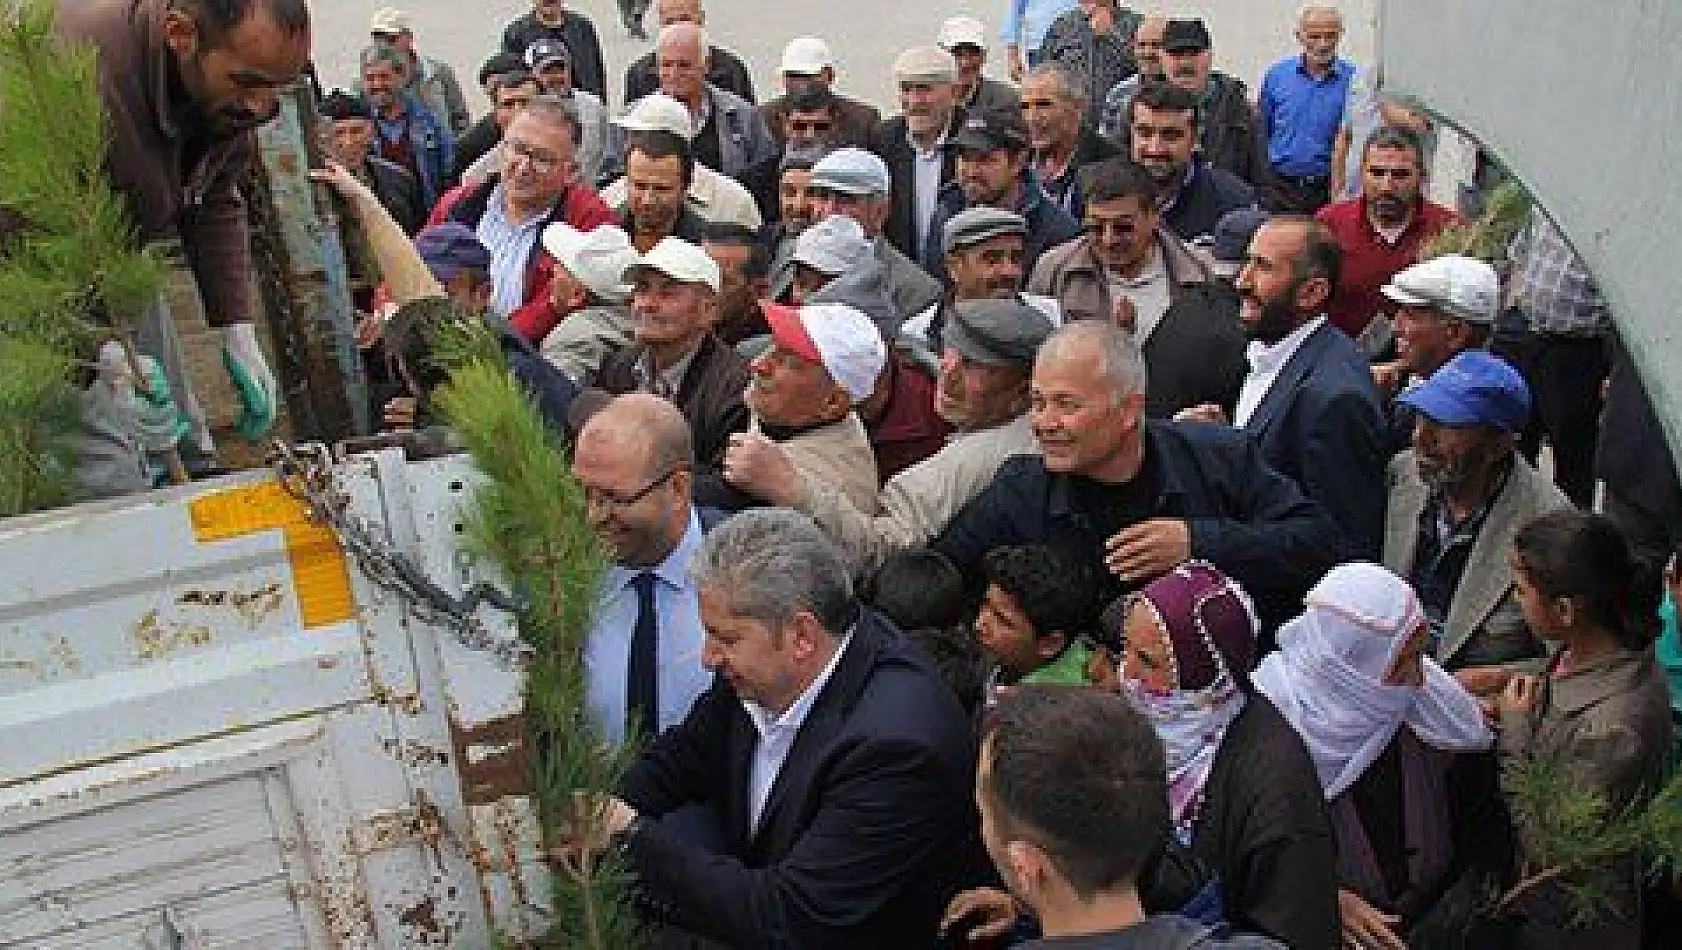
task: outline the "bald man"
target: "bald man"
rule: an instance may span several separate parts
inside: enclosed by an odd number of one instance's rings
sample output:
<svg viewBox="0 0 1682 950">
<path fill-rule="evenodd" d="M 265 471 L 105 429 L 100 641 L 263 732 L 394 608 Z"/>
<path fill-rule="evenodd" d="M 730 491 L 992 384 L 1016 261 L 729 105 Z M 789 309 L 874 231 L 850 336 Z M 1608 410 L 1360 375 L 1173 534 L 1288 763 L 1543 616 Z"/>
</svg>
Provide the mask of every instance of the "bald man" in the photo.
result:
<svg viewBox="0 0 1682 950">
<path fill-rule="evenodd" d="M 735 94 L 750 102 L 757 102 L 748 68 L 739 56 L 727 49 L 709 43 L 705 64 L 705 80 L 721 89 Z M 660 88 L 656 52 L 652 50 L 637 59 L 627 68 L 624 79 L 625 101 L 627 105 Z M 702 0 L 660 0 L 656 5 L 656 14 L 661 28 L 680 22 L 688 22 L 704 28 L 707 22 Z"/>
<path fill-rule="evenodd" d="M 708 45 L 704 30 L 693 22 L 677 22 L 661 29 L 655 51 L 660 90 L 686 105 L 697 129 L 691 145 L 697 162 L 738 181 L 751 172 L 761 172 L 780 158 L 780 148 L 760 112 L 749 100 L 707 81 Z"/>
<path fill-rule="evenodd" d="M 699 661 L 703 637 L 696 588 L 688 576 L 688 564 L 703 535 L 703 518 L 691 499 L 693 451 L 688 424 L 673 403 L 656 396 L 637 393 L 617 397 L 588 418 L 576 439 L 572 467 L 586 495 L 587 514 L 612 560 L 600 588 L 593 627 L 585 644 L 587 706 L 605 739 L 619 744 L 636 728 L 649 736 L 682 720 L 711 679 Z"/>
</svg>

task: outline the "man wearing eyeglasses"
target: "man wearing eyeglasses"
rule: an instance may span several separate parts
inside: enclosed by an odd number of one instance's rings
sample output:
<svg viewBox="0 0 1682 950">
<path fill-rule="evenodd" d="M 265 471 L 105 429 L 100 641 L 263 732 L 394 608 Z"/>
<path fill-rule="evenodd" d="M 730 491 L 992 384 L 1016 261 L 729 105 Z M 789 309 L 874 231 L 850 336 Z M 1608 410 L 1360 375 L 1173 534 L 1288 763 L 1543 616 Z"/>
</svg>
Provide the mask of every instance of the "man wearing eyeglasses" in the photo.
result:
<svg viewBox="0 0 1682 950">
<path fill-rule="evenodd" d="M 563 222 L 582 232 L 618 221 L 594 191 L 576 181 L 576 151 L 580 133 L 578 119 L 563 101 L 550 96 L 538 96 L 510 122 L 503 136 L 503 171 L 482 181 L 468 181 L 442 197 L 428 224 L 455 221 L 471 227 L 492 255 L 491 275 L 494 288 L 490 311 L 507 318 L 513 328 L 530 342 L 539 344 L 560 319 L 549 292 L 556 265 L 539 238 L 550 223 Z"/>
<path fill-rule="evenodd" d="M 712 678 L 700 661 L 705 633 L 700 620 L 696 586 L 688 574 L 689 563 L 703 536 L 703 518 L 691 499 L 694 462 L 690 427 L 671 402 L 650 394 L 633 393 L 617 397 L 587 419 L 577 437 L 572 465 L 585 493 L 587 515 L 613 561 L 602 581 L 592 629 L 584 648 L 586 705 L 606 740 L 619 744 L 636 728 L 648 737 L 682 720 Z"/>
</svg>

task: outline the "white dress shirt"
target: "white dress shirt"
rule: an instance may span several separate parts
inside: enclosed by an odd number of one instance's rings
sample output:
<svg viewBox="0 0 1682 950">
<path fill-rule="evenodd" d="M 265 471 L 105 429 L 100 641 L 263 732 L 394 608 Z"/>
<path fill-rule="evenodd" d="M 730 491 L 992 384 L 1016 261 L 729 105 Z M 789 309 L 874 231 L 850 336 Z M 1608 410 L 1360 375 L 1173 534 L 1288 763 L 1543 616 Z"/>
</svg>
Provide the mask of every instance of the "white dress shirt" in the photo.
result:
<svg viewBox="0 0 1682 950">
<path fill-rule="evenodd" d="M 914 234 L 916 241 L 915 247 L 920 248 L 926 246 L 929 229 L 935 217 L 945 161 L 945 135 L 930 149 L 925 151 L 912 140 L 914 179 Z"/>
<path fill-rule="evenodd" d="M 838 645 L 830 661 L 817 677 L 781 715 L 776 715 L 758 703 L 743 699 L 742 704 L 760 736 L 752 757 L 750 775 L 750 805 L 751 829 L 757 831 L 769 794 L 791 749 L 793 742 L 816 700 L 831 677 L 850 642 L 850 629 Z"/>
<path fill-rule="evenodd" d="M 1327 321 L 1323 314 L 1310 320 L 1274 345 L 1252 340 L 1246 353 L 1251 369 L 1243 382 L 1233 417 L 1233 425 L 1240 428 L 1245 427 L 1268 393 L 1282 369 L 1310 335 Z"/>
</svg>

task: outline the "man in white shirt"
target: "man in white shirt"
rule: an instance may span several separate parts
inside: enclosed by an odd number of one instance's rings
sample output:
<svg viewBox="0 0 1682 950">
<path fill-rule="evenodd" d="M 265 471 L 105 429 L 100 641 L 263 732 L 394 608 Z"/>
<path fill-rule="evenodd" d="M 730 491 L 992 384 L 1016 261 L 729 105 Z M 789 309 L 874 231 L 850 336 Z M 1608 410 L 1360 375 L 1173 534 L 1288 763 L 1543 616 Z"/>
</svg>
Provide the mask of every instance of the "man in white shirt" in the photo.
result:
<svg viewBox="0 0 1682 950">
<path fill-rule="evenodd" d="M 637 101 L 625 115 L 612 119 L 604 163 L 604 173 L 611 168 L 616 178 L 601 191 L 602 200 L 610 207 L 620 207 L 628 201 L 629 185 L 623 174 L 629 151 L 626 132 L 669 132 L 693 143 L 696 128 L 686 106 L 664 93 L 653 93 Z M 762 218 L 752 195 L 742 184 L 709 167 L 696 163 L 687 192 L 687 199 L 700 217 L 709 222 L 729 222 L 756 229 L 762 225 Z"/>
<path fill-rule="evenodd" d="M 934 671 L 880 615 L 860 607 L 839 553 L 807 517 L 783 508 L 741 512 L 705 538 L 692 562 L 706 634 L 702 660 L 718 677 L 681 724 L 661 735 L 629 771 L 604 810 L 605 832 L 619 849 L 659 921 L 681 932 L 732 946 L 905 946 L 908 939 L 936 933 L 944 904 L 970 879 L 984 872 L 971 793 L 974 744 L 970 723 Z M 695 842 L 711 836 L 712 848 Z"/>
<path fill-rule="evenodd" d="M 702 523 L 690 499 L 693 461 L 689 427 L 675 405 L 646 393 L 618 396 L 589 418 L 577 436 L 572 469 L 584 488 L 588 515 L 611 556 L 584 653 L 588 707 L 604 738 L 618 744 L 635 729 L 647 736 L 681 721 L 712 678 L 701 662 L 702 630 L 696 586 L 688 574 L 691 557 L 702 541 Z"/>
</svg>

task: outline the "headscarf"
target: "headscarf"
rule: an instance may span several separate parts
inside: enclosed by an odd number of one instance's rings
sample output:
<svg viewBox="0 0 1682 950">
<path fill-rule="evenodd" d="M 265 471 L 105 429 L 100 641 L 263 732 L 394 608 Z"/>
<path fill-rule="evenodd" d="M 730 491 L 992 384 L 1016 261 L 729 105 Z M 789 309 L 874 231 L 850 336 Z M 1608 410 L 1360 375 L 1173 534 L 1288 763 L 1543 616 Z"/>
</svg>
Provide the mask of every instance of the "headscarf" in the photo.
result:
<svg viewBox="0 0 1682 950">
<path fill-rule="evenodd" d="M 1418 631 L 1426 621 L 1416 594 L 1406 582 L 1380 565 L 1356 561 L 1331 569 L 1305 597 L 1306 612 L 1279 628 L 1279 650 L 1262 661 L 1252 678 L 1256 690 L 1270 699 L 1301 736 L 1309 750 L 1328 801 L 1345 792 L 1385 750 L 1403 723 L 1426 745 L 1453 752 L 1486 750 L 1494 740 L 1473 695 L 1426 654 Z M 1422 682 L 1420 687 L 1384 681 L 1404 649 L 1417 653 Z"/>
<path fill-rule="evenodd" d="M 1244 590 L 1209 563 L 1194 560 L 1181 565 L 1132 595 L 1117 601 L 1106 612 L 1104 623 L 1112 632 L 1122 632 L 1134 606 L 1143 606 L 1167 633 L 1172 649 L 1174 690 L 1159 695 L 1124 677 L 1123 692 L 1154 725 L 1166 752 L 1170 806 L 1183 842 L 1187 843 L 1208 775 L 1228 727 L 1243 709 L 1245 698 L 1241 687 L 1253 657 L 1258 625 L 1253 605 Z"/>
</svg>

